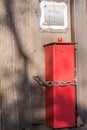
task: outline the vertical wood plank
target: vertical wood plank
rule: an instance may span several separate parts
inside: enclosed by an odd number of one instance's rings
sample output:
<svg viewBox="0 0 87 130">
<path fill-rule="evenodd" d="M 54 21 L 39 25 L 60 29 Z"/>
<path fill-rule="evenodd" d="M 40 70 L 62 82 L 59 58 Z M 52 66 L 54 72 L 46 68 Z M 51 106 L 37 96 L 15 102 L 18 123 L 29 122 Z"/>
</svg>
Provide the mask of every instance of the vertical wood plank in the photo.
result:
<svg viewBox="0 0 87 130">
<path fill-rule="evenodd" d="M 78 80 L 77 91 L 77 97 L 78 109 L 83 121 L 86 123 L 87 123 L 87 102 L 86 97 L 87 99 L 87 92 L 86 94 L 87 90 L 87 84 L 86 80 L 87 82 L 86 76 L 87 78 L 86 74 L 87 76 L 87 57 L 86 59 L 87 51 L 87 27 L 86 18 L 87 14 L 86 7 L 86 3 L 87 1 L 85 0 L 82 2 L 81 0 L 77 0 L 76 2 L 75 0 L 75 7 L 76 5 L 75 11 L 76 9 L 76 15 L 75 13 L 76 17 L 76 42 L 78 43 L 77 48 L 77 76 Z"/>
<path fill-rule="evenodd" d="M 0 17 L 1 15 L 0 21 L 1 19 L 0 26 L 0 39 L 1 43 L 0 41 L 1 49 L 0 53 L 1 55 L 0 62 L 1 76 L 0 74 L 1 78 L 1 86 L 2 102 L 2 119 L 1 123 L 2 127 L 2 130 L 10 130 L 14 129 L 13 130 L 17 129 L 18 122 L 17 109 L 16 98 L 13 79 L 13 47 L 14 41 L 13 36 L 11 32 L 10 27 L 12 27 L 11 24 L 11 20 L 10 22 L 11 16 L 11 6 L 10 4 L 12 3 L 8 3 L 11 1 L 7 0 L 8 1 L 3 0 L 3 1 L 1 0 L 0 3 L 1 6 L 0 11 Z"/>
<path fill-rule="evenodd" d="M 14 41 L 13 64 L 13 73 L 15 87 L 17 100 L 18 114 L 19 123 L 19 127 L 23 128 L 27 126 L 29 126 L 30 123 L 32 123 L 31 102 L 31 82 L 28 75 L 30 72 L 29 68 L 30 64 L 32 61 L 30 57 L 29 39 L 29 2 L 31 1 L 27 0 L 27 1 L 16 0 L 14 4 L 14 11 L 15 13 L 14 18 L 15 24 L 12 26 L 14 26 L 14 30 L 13 28 L 12 32 L 14 36 Z"/>
</svg>

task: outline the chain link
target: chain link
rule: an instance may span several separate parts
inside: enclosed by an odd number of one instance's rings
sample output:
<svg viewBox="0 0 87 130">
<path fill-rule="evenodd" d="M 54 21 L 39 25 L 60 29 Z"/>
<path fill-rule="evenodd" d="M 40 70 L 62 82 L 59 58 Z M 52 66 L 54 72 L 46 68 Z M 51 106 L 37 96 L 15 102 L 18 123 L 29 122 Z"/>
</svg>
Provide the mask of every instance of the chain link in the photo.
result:
<svg viewBox="0 0 87 130">
<path fill-rule="evenodd" d="M 76 79 L 75 79 L 68 81 L 65 82 L 61 81 L 46 81 L 41 78 L 42 77 L 37 76 L 33 76 L 34 80 L 38 82 L 41 86 L 47 86 L 51 87 L 56 86 L 64 87 L 69 86 L 75 86 L 77 83 Z"/>
</svg>

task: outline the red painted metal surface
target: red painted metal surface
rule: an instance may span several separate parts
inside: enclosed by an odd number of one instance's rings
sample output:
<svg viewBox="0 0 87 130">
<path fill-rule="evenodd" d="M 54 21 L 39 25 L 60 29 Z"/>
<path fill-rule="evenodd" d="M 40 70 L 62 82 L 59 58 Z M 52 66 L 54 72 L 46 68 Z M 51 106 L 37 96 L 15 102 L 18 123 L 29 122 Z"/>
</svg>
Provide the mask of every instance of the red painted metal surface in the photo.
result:
<svg viewBox="0 0 87 130">
<path fill-rule="evenodd" d="M 76 105 L 75 86 L 58 87 L 59 86 L 48 87 L 47 85 L 46 90 L 46 123 L 50 126 L 54 128 L 75 127 L 75 107 Z M 75 78 L 75 49 L 74 44 L 57 44 L 53 43 L 51 44 L 45 45 L 45 53 L 46 71 L 46 80 L 49 81 L 56 81 L 54 80 L 63 81 L 67 81 L 71 80 Z"/>
</svg>

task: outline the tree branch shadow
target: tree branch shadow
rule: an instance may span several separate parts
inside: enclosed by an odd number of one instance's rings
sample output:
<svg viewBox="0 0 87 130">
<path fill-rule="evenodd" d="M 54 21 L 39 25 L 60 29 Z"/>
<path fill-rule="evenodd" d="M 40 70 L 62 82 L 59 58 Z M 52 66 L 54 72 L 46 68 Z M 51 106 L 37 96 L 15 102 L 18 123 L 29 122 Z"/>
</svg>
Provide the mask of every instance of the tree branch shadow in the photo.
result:
<svg viewBox="0 0 87 130">
<path fill-rule="evenodd" d="M 25 129 L 25 127 L 30 127 L 28 126 L 32 124 L 32 117 L 31 113 L 32 109 L 31 102 L 31 91 L 33 84 L 30 81 L 28 75 L 28 66 L 30 62 L 32 62 L 31 58 L 28 56 L 27 55 L 25 51 L 24 50 L 21 45 L 22 41 L 22 39 L 20 37 L 18 30 L 17 30 L 14 16 L 13 9 L 14 4 L 14 0 L 3 0 L 3 1 L 5 8 L 7 14 L 5 20 L 6 20 L 6 24 L 8 28 L 14 37 L 18 53 L 20 58 L 22 58 L 24 64 L 23 66 L 23 70 L 17 71 L 14 72 L 19 76 L 17 77 L 23 77 L 21 81 L 20 78 L 19 79 L 19 83 L 15 83 L 15 86 L 14 86 L 19 95 L 23 96 L 22 97 L 21 99 L 18 98 L 16 103 L 14 104 L 17 105 L 18 113 L 17 117 L 18 119 L 16 123 L 15 123 L 10 119 L 9 114 L 10 113 L 6 114 L 4 113 L 4 109 L 3 112 L 3 117 L 2 117 L 4 121 L 2 122 L 4 126 L 4 130 L 13 130 L 11 129 L 15 130 L 15 128 L 21 128 Z M 5 70 L 5 75 L 4 75 L 5 77 L 7 73 L 7 77 L 12 77 L 13 75 L 6 71 Z M 40 93 L 39 97 L 43 95 L 40 94 L 42 94 L 42 90 L 40 87 L 39 91 L 40 89 L 39 95 Z M 10 106 L 9 110 L 11 113 L 12 115 L 11 108 L 13 106 Z M 42 102 L 42 98 L 38 101 Z M 50 130 L 52 128 L 45 127 Z M 82 109 L 84 110 L 81 111 L 87 111 L 87 110 Z M 35 83 L 34 86 L 36 86 L 37 88 L 37 86 Z M 33 98 L 34 96 L 35 92 L 34 94 L 33 92 Z M 36 107 L 38 109 L 35 105 L 34 107 Z M 36 125 L 35 128 L 36 130 Z M 30 120 L 30 124 L 29 122 Z M 33 130 L 33 127 L 32 128 Z"/>
<path fill-rule="evenodd" d="M 13 129 L 12 127 L 16 128 L 14 126 L 23 128 L 29 124 L 29 123 L 25 116 L 25 113 L 30 114 L 30 112 L 26 112 L 30 109 L 29 106 L 31 106 L 30 96 L 31 90 L 31 84 L 29 80 L 28 73 L 27 75 L 28 69 L 28 65 L 31 61 L 29 57 L 28 55 L 27 57 L 27 55 L 23 49 L 21 45 L 22 41 L 20 38 L 18 31 L 16 27 L 16 25 L 14 17 L 13 9 L 14 1 L 12 0 L 3 0 L 4 6 L 7 14 L 5 20 L 6 20 L 6 24 L 11 33 L 14 37 L 16 45 L 17 51 L 19 56 L 23 61 L 24 65 L 23 66 L 23 70 L 19 71 L 17 71 L 13 72 L 17 75 L 19 76 L 17 77 L 22 77 L 22 80 L 18 82 L 20 83 L 15 83 L 15 92 L 17 91 L 18 94 L 22 96 L 22 97 L 21 101 L 17 96 L 17 101 L 15 105 L 17 105 L 16 107 L 18 112 L 17 119 L 18 117 L 18 122 L 16 122 L 16 124 L 10 120 L 9 113 L 6 115 L 3 110 L 3 116 L 4 114 L 3 118 L 4 122 L 3 120 L 4 129 L 8 130 Z M 8 77 L 15 76 L 13 75 L 8 72 Z M 31 119 L 31 115 L 29 115 L 30 117 L 30 121 Z M 11 111 L 11 108 L 8 109 Z M 5 74 L 6 76 L 6 71 Z"/>
</svg>

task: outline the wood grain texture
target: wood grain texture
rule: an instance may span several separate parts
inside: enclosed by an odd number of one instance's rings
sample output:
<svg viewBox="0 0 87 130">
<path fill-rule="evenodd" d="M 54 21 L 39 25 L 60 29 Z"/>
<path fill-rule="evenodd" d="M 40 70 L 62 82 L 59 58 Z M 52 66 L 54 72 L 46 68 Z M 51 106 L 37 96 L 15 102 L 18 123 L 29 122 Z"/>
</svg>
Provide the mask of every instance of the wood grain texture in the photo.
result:
<svg viewBox="0 0 87 130">
<path fill-rule="evenodd" d="M 38 0 L 0 0 L 0 69 L 1 87 L 0 91 L 2 99 L 2 114 L 1 112 L 2 118 L 2 130 L 20 130 L 20 128 L 28 127 L 31 124 L 39 124 L 45 122 L 45 88 L 40 86 L 33 80 L 32 76 L 37 74 L 45 78 L 45 69 L 44 50 L 43 45 L 52 42 L 56 42 L 58 37 L 63 37 L 64 42 L 65 41 L 71 41 L 71 27 L 69 22 L 69 27 L 67 31 L 64 33 L 52 33 L 40 31 L 39 24 L 38 8 L 39 2 Z M 64 0 L 67 2 L 70 0 Z M 68 5 L 69 9 L 70 9 L 69 3 Z"/>
<path fill-rule="evenodd" d="M 82 2 L 81 0 L 77 0 L 75 3 L 76 9 L 75 7 L 76 13 L 76 42 L 78 42 L 77 49 L 77 75 L 78 82 L 77 89 L 77 98 L 78 110 L 81 117 L 84 123 L 87 123 L 87 99 L 86 101 L 87 95 L 87 77 L 86 79 L 87 75 L 87 57 L 86 59 L 87 53 L 87 27 L 86 18 L 87 14 L 86 7 L 86 3 L 87 1 L 85 0 Z"/>
</svg>

